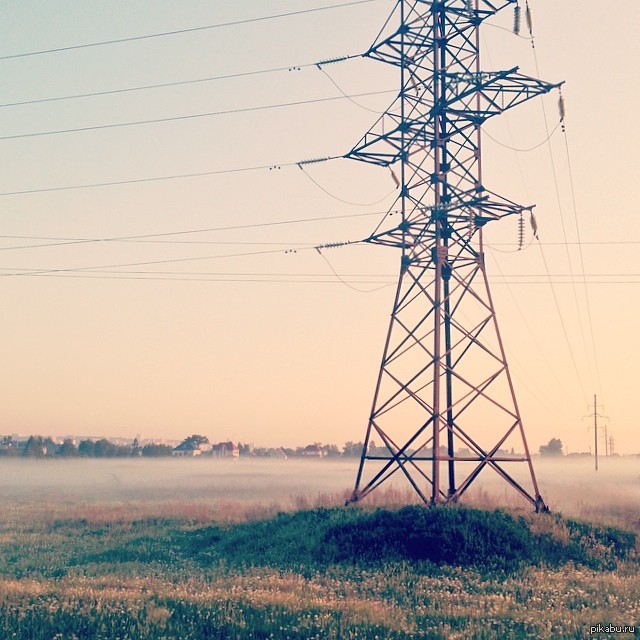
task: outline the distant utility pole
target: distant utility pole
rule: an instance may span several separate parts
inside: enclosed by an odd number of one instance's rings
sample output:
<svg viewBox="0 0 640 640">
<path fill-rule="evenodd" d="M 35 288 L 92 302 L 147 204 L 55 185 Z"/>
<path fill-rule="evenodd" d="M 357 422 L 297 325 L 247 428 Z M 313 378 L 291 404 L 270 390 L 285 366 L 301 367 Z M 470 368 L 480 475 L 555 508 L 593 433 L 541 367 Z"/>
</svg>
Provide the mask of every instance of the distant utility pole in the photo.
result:
<svg viewBox="0 0 640 640">
<path fill-rule="evenodd" d="M 614 455 L 614 440 L 613 436 L 609 436 L 609 453 L 610 455 Z"/>
<path fill-rule="evenodd" d="M 602 415 L 598 413 L 597 408 L 597 401 L 596 394 L 594 394 L 593 413 L 589 415 L 583 417 L 589 417 L 594 419 L 594 436 L 595 458 L 595 470 L 598 471 L 598 418 L 603 418 L 608 417 Z M 606 434 L 605 432 L 605 445 L 607 445 Z"/>
<path fill-rule="evenodd" d="M 609 439 L 607 433 L 607 425 L 605 425 L 604 428 L 605 451 L 605 456 L 607 457 L 610 455 L 609 450 Z"/>
</svg>

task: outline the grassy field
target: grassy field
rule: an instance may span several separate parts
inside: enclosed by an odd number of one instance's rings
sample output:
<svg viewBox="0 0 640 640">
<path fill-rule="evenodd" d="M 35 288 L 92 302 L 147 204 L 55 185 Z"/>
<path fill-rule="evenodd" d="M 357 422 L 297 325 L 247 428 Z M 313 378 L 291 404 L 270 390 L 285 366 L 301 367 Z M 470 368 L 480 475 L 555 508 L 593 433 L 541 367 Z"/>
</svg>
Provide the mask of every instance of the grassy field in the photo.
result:
<svg viewBox="0 0 640 640">
<path fill-rule="evenodd" d="M 534 514 L 511 506 L 508 510 L 394 508 L 341 508 L 341 494 L 300 495 L 283 505 L 263 500 L 234 500 L 233 492 L 207 501 L 198 491 L 190 498 L 178 499 L 156 479 L 158 493 L 133 494 L 125 487 L 128 499 L 95 488 L 83 495 L 50 481 L 45 488 L 34 481 L 30 491 L 3 491 L 4 508 L 0 517 L 0 639 L 40 640 L 341 639 L 623 638 L 640 636 L 640 568 L 636 535 L 638 528 L 637 506 L 590 502 L 584 518 Z M 403 494 L 391 490 L 379 500 L 394 503 L 402 502 Z M 635 633 L 614 633 L 624 626 L 635 625 Z M 476 498 L 491 504 L 490 495 Z"/>
</svg>

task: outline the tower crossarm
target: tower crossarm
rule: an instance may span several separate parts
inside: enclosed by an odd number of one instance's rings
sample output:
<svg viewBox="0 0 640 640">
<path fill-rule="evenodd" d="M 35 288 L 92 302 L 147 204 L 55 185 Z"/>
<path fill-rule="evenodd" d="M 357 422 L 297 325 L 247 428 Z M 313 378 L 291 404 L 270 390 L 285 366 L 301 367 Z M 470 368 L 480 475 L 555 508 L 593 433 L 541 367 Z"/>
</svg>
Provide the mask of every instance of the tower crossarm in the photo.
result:
<svg viewBox="0 0 640 640">
<path fill-rule="evenodd" d="M 477 128 L 490 118 L 561 86 L 563 83 L 551 83 L 517 73 L 517 67 L 508 71 L 446 74 L 445 85 L 447 89 L 438 101 L 429 100 L 429 89 L 423 89 L 417 98 L 404 91 L 345 157 L 383 166 L 389 166 L 403 159 L 403 149 L 412 146 L 425 149 L 435 143 L 437 118 L 447 116 L 450 127 L 448 137 L 461 134 L 468 128 Z M 406 117 L 401 117 L 403 101 Z"/>
<path fill-rule="evenodd" d="M 363 242 L 407 249 L 413 245 L 433 241 L 435 237 L 436 222 L 446 219 L 449 230 L 461 237 L 468 237 L 473 228 L 483 227 L 489 222 L 499 220 L 508 216 L 517 215 L 532 211 L 535 205 L 521 205 L 482 188 L 483 195 L 470 195 L 466 198 L 432 205 L 417 203 L 407 212 L 403 221 L 393 227 L 383 230 L 379 228 Z"/>
<path fill-rule="evenodd" d="M 434 32 L 433 23 L 426 23 L 423 18 L 426 6 L 432 13 L 446 14 L 451 29 L 458 33 L 471 33 L 480 26 L 482 22 L 509 6 L 515 6 L 518 0 L 504 0 L 500 2 L 493 2 L 486 0 L 415 0 L 405 3 L 402 9 L 399 2 L 386 24 L 390 24 L 396 12 L 404 10 L 404 20 L 400 20 L 400 26 L 388 36 L 386 29 L 382 30 L 378 38 L 364 55 L 375 60 L 398 66 L 404 65 L 408 56 L 413 62 L 418 61 L 426 51 L 434 48 L 439 35 Z"/>
<path fill-rule="evenodd" d="M 467 120 L 478 125 L 490 118 L 540 95 L 545 94 L 556 88 L 560 87 L 563 83 L 550 83 L 518 73 L 517 67 L 507 71 L 445 74 L 447 91 L 442 99 L 441 111 L 445 110 L 448 115 Z"/>
</svg>

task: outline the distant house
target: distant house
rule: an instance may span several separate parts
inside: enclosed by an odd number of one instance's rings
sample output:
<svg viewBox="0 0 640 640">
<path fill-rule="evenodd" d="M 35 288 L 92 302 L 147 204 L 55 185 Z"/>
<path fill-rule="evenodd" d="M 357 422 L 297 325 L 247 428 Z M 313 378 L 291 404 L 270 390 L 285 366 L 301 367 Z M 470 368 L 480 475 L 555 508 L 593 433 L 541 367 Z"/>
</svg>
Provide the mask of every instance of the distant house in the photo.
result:
<svg viewBox="0 0 640 640">
<path fill-rule="evenodd" d="M 176 446 L 172 451 L 172 457 L 194 457 L 198 456 L 202 454 L 202 450 L 201 445 L 194 444 L 192 441 L 187 440 Z"/>
<path fill-rule="evenodd" d="M 319 445 L 315 444 L 311 444 L 304 447 L 300 453 L 301 456 L 306 457 L 320 458 L 325 456 L 325 452 Z"/>
<path fill-rule="evenodd" d="M 211 447 L 211 453 L 214 457 L 229 458 L 239 458 L 239 449 L 238 445 L 230 441 L 222 442 L 215 444 Z"/>
<path fill-rule="evenodd" d="M 17 455 L 23 452 L 27 441 L 19 441 L 13 440 L 12 436 L 4 436 L 0 441 L 0 455 Z"/>
<path fill-rule="evenodd" d="M 288 459 L 287 453 L 285 451 L 281 446 L 276 448 L 269 448 L 266 452 L 265 457 L 277 459 L 284 459 L 284 460 Z"/>
</svg>

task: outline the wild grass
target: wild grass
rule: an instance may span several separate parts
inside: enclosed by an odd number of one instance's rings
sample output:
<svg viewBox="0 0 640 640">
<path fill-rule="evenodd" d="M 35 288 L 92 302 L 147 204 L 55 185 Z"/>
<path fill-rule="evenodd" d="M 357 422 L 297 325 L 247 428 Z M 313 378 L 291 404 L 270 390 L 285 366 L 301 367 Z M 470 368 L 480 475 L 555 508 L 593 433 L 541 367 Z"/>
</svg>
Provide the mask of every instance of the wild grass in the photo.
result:
<svg viewBox="0 0 640 640">
<path fill-rule="evenodd" d="M 191 514 L 168 517 L 107 517 L 50 519 L 12 531 L 5 521 L 0 542 L 0 637 L 30 640 L 130 639 L 279 638 L 301 639 L 510 638 L 585 638 L 591 625 L 601 622 L 624 625 L 640 623 L 640 577 L 634 533 L 561 518 L 469 509 L 428 510 L 411 506 L 393 510 L 326 508 L 287 512 L 265 519 L 248 518 L 235 524 L 229 517 L 203 525 Z"/>
<path fill-rule="evenodd" d="M 640 574 L 636 536 L 639 532 L 637 509 L 627 500 L 573 500 L 568 516 L 534 514 L 517 501 L 479 489 L 462 509 L 428 510 L 415 506 L 412 494 L 391 487 L 373 494 L 357 508 L 342 508 L 347 493 L 334 491 L 268 500 L 204 499 L 200 493 L 183 500 L 168 491 L 147 499 L 134 493 L 128 499 L 104 493 L 91 497 L 63 494 L 4 496 L 0 518 L 0 638 L 23 640 L 141 640 L 268 639 L 420 639 L 587 638 L 592 625 L 635 625 L 636 634 L 600 634 L 592 637 L 637 637 L 640 626 Z"/>
</svg>

